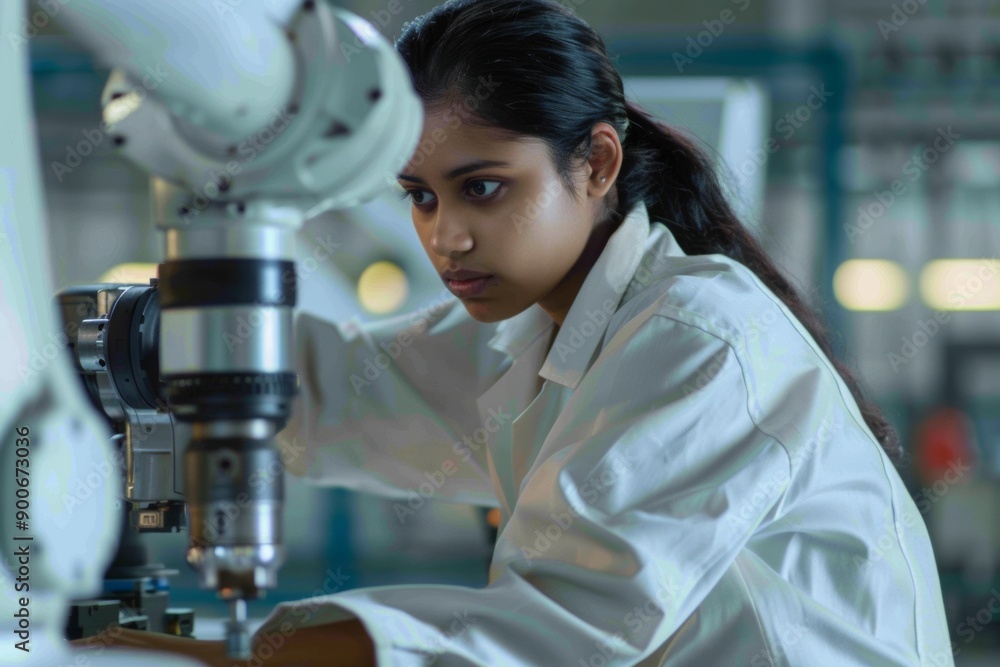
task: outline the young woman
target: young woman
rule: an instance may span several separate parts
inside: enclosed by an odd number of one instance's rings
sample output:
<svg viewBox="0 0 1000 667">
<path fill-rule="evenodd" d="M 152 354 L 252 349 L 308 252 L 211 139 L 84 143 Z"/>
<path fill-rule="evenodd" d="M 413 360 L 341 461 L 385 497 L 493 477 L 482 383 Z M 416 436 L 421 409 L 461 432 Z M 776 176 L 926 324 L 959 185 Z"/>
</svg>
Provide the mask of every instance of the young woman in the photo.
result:
<svg viewBox="0 0 1000 667">
<path fill-rule="evenodd" d="M 953 665 L 935 562 L 923 521 L 895 469 L 902 452 L 891 427 L 831 352 L 820 323 L 732 212 L 705 156 L 679 132 L 659 124 L 624 97 L 622 82 L 599 36 L 572 12 L 550 0 L 456 0 L 408 24 L 397 44 L 427 110 L 421 145 L 398 179 L 412 201 L 412 224 L 449 293 L 424 311 L 374 326 L 337 325 L 303 314 L 297 322 L 302 396 L 284 436 L 289 470 L 308 479 L 396 497 L 396 515 L 404 522 L 426 497 L 498 507 L 502 516 L 487 587 L 481 590 L 451 586 L 407 585 L 353 590 L 278 607 L 255 638 L 255 660 L 269 664 L 602 666 L 607 665 Z M 157 647 L 228 664 L 218 643 L 158 639 Z"/>
</svg>

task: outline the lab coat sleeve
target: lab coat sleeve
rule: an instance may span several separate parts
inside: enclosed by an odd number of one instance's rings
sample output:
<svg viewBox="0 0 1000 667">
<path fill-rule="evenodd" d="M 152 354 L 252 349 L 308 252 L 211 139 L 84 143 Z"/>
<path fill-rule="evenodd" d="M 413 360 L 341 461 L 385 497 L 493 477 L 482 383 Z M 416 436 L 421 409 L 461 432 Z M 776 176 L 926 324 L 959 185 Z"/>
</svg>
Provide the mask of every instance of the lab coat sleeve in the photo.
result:
<svg viewBox="0 0 1000 667">
<path fill-rule="evenodd" d="M 406 585 L 354 590 L 280 605 L 261 627 L 261 633 L 358 617 L 373 638 L 379 667 L 535 665 L 635 665 L 675 635 L 733 562 L 753 532 L 778 507 L 790 481 L 791 458 L 780 443 L 757 428 L 740 361 L 731 345 L 700 327 L 656 314 L 631 332 L 619 331 L 575 391 L 523 481 L 513 513 L 501 528 L 487 587 L 480 589 L 433 585 Z"/>
<path fill-rule="evenodd" d="M 474 321 L 453 297 L 416 312 L 378 322 L 361 324 L 356 319 L 337 324 L 303 311 L 295 319 L 295 364 L 300 388 L 288 423 L 276 437 L 286 469 L 314 484 L 347 488 L 399 499 L 417 495 L 486 506 L 497 506 L 486 465 L 485 454 L 458 449 L 456 443 L 478 426 L 476 397 L 501 372 L 506 356 L 487 347 L 496 327 Z"/>
</svg>

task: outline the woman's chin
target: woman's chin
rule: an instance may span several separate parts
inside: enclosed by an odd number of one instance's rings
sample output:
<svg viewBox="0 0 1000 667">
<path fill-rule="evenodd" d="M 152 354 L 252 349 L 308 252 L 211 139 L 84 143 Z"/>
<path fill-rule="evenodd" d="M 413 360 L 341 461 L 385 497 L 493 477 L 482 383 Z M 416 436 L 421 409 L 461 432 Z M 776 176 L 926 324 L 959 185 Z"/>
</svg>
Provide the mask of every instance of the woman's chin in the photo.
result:
<svg viewBox="0 0 1000 667">
<path fill-rule="evenodd" d="M 511 318 L 523 312 L 534 304 L 527 302 L 509 303 L 511 302 L 495 299 L 484 299 L 469 298 L 460 300 L 471 317 L 481 323 L 493 323 Z"/>
<path fill-rule="evenodd" d="M 484 301 L 473 299 L 463 299 L 462 303 L 471 317 L 481 323 L 492 323 L 505 319 L 509 316 L 504 316 L 495 305 Z"/>
</svg>

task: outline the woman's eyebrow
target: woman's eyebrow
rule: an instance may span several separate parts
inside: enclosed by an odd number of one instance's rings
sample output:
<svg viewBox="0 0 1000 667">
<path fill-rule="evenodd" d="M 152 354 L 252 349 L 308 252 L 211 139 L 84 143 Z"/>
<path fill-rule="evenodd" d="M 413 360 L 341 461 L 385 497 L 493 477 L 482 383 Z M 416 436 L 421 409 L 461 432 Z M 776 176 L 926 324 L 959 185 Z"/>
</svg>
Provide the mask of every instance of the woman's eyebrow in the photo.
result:
<svg viewBox="0 0 1000 667">
<path fill-rule="evenodd" d="M 482 169 L 492 167 L 507 167 L 512 166 L 508 163 L 503 161 L 487 160 L 481 160 L 454 169 L 444 174 L 444 180 L 452 180 L 469 173 Z M 418 177 L 408 174 L 399 174 L 397 178 L 400 180 L 404 180 L 422 184 L 427 184 L 423 180 Z"/>
</svg>

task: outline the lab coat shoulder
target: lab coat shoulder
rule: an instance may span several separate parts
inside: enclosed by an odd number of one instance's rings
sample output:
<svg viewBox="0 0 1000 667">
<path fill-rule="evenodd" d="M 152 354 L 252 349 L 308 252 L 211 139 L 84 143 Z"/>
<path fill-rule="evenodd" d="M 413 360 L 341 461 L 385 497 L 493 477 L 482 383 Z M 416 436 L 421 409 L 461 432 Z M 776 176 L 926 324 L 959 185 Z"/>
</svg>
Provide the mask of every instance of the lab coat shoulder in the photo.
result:
<svg viewBox="0 0 1000 667">
<path fill-rule="evenodd" d="M 849 389 L 805 327 L 749 269 L 725 256 L 667 257 L 641 280 L 637 274 L 609 325 L 608 341 L 581 390 L 594 397 L 631 395 L 646 398 L 634 407 L 614 398 L 594 410 L 606 424 L 614 424 L 616 413 L 648 415 L 646 442 L 644 453 L 604 455 L 601 460 L 605 480 L 613 480 L 608 464 L 630 462 L 628 480 L 597 495 L 588 489 L 608 521 L 623 525 L 630 514 L 682 517 L 700 512 L 722 520 L 721 529 L 701 546 L 709 555 L 733 555 L 729 547 L 739 543 L 755 555 L 742 562 L 758 564 L 776 580 L 758 586 L 754 578 L 747 583 L 764 632 L 774 640 L 780 629 L 768 619 L 783 617 L 791 593 L 817 608 L 810 637 L 797 650 L 806 656 L 820 636 L 830 641 L 887 644 L 900 655 L 913 655 L 914 648 L 931 653 L 948 646 L 939 588 L 925 527 L 897 472 L 865 422 Z M 781 556 L 789 533 L 811 554 L 810 567 Z M 750 477 L 729 476 L 736 461 Z M 649 482 L 649 470 L 664 471 L 657 484 Z M 785 470 L 771 445 L 778 445 L 785 454 Z M 849 599 L 840 594 L 843 586 L 858 592 Z M 654 414 L 669 415 L 656 430 Z M 843 625 L 863 629 L 860 636 L 843 630 Z M 621 449 L 628 433 L 607 450 Z M 698 528 L 688 528 L 697 545 Z M 831 507 L 851 508 L 847 514 Z M 685 593 L 697 599 L 697 589 Z"/>
<path fill-rule="evenodd" d="M 808 443 L 813 424 L 799 424 L 804 412 L 777 395 L 795 393 L 822 376 L 828 390 L 837 386 L 811 338 L 780 300 L 743 265 L 723 255 L 686 255 L 666 252 L 675 243 L 661 223 L 654 223 L 642 260 L 610 321 L 598 356 L 573 393 L 522 485 L 524 491 L 531 475 L 544 467 L 546 456 L 558 453 L 559 474 L 570 479 L 579 465 L 581 501 L 610 502 L 609 512 L 643 505 L 645 479 L 639 474 L 615 493 L 599 494 L 588 480 L 603 467 L 641 469 L 648 473 L 662 470 L 664 464 L 678 465 L 677 474 L 709 484 L 711 475 L 740 475 L 729 464 L 750 462 L 745 474 L 770 479 L 768 503 L 777 503 Z M 671 475 L 648 475 L 662 489 L 671 482 Z M 734 489 L 752 494 L 757 488 Z M 554 354 L 572 354 L 557 347 Z M 602 470 L 605 478 L 613 477 L 610 470 Z"/>
<path fill-rule="evenodd" d="M 408 497 L 428 483 L 435 498 L 491 506 L 496 504 L 485 459 L 478 454 L 459 456 L 457 446 L 465 435 L 473 433 L 479 421 L 476 398 L 500 376 L 510 362 L 506 355 L 488 346 L 496 327 L 473 320 L 455 298 L 439 299 L 417 311 L 374 323 L 336 322 L 302 311 L 296 315 L 295 360 L 300 386 L 288 424 L 277 436 L 288 471 L 319 484 L 344 487 L 396 498 Z"/>
<path fill-rule="evenodd" d="M 563 664 L 576 664 L 603 637 L 613 637 L 617 664 L 634 664 L 662 649 L 723 579 L 757 528 L 768 521 L 783 501 L 792 474 L 787 448 L 755 424 L 748 408 L 748 392 L 739 354 L 720 328 L 696 314 L 665 306 L 665 295 L 642 301 L 649 295 L 637 293 L 638 301 L 621 303 L 606 334 L 606 343 L 566 403 L 533 464 L 520 485 L 517 501 L 501 530 L 490 571 L 491 588 L 519 590 L 523 613 L 533 618 L 559 619 L 564 609 L 574 620 L 558 630 L 569 653 Z"/>
<path fill-rule="evenodd" d="M 641 322 L 652 321 L 648 328 L 670 329 L 680 326 L 697 328 L 726 345 L 740 368 L 747 399 L 746 411 L 757 426 L 785 447 L 795 467 L 806 459 L 812 448 L 829 441 L 833 432 L 854 440 L 876 458 L 882 449 L 865 423 L 849 389 L 810 333 L 781 300 L 746 265 L 720 254 L 671 256 L 662 252 L 663 245 L 674 242 L 657 221 L 644 262 L 648 271 L 639 270 L 623 296 L 623 302 L 610 324 L 608 351 L 628 339 Z M 689 392 L 707 387 L 719 364 L 709 364 L 687 381 L 685 391 Z M 676 367 L 668 344 L 660 358 L 671 368 L 685 368 L 684 363 Z"/>
<path fill-rule="evenodd" d="M 716 405 L 720 390 L 732 391 L 724 385 L 726 364 L 731 364 L 733 382 L 739 375 L 739 392 L 746 402 L 742 409 L 758 434 L 779 444 L 788 456 L 790 478 L 802 477 L 790 490 L 796 492 L 810 480 L 833 478 L 823 466 L 843 465 L 842 456 L 852 457 L 855 476 L 879 488 L 884 507 L 893 503 L 899 476 L 865 422 L 849 388 L 805 326 L 791 313 L 786 305 L 746 266 L 724 255 L 669 256 L 656 246 L 673 243 L 672 236 L 651 233 L 650 271 L 636 274 L 609 326 L 609 341 L 601 356 L 620 354 L 630 348 L 642 348 L 648 372 L 669 375 L 678 392 L 689 400 L 701 398 L 709 415 L 733 414 Z M 704 344 L 700 351 L 686 350 L 675 342 L 698 331 Z"/>
</svg>

